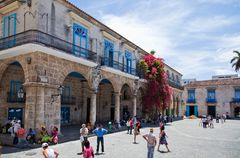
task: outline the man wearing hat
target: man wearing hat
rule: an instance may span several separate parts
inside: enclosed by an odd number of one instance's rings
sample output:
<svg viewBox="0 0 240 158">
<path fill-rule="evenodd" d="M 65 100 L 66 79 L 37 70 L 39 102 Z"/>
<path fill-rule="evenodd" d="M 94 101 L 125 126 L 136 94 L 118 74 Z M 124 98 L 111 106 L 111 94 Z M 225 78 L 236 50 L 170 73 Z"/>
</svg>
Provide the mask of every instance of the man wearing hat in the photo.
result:
<svg viewBox="0 0 240 158">
<path fill-rule="evenodd" d="M 57 158 L 59 155 L 59 153 L 58 153 L 52 149 L 48 148 L 48 143 L 44 143 L 42 144 L 43 152 L 43 156 L 46 158 Z"/>
</svg>

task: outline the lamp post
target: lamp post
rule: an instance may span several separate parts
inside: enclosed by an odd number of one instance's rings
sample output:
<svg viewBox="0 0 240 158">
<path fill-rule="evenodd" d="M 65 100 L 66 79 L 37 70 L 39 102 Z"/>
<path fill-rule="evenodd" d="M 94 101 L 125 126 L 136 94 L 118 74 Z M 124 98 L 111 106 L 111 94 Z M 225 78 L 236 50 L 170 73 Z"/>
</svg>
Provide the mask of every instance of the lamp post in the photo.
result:
<svg viewBox="0 0 240 158">
<path fill-rule="evenodd" d="M 63 92 L 64 88 L 64 86 L 60 85 L 57 90 L 58 90 L 58 94 L 55 94 L 51 95 L 51 103 L 55 102 L 57 100 L 54 98 L 61 96 Z"/>
</svg>

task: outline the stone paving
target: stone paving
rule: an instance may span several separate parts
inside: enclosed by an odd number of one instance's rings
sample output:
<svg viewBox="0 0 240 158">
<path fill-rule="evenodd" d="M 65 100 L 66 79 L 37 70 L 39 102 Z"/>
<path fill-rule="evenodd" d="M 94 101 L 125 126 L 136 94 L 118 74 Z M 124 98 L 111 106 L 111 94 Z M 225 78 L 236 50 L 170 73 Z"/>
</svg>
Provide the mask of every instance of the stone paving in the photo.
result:
<svg viewBox="0 0 240 158">
<path fill-rule="evenodd" d="M 227 120 L 227 122 L 223 124 L 215 124 L 215 129 L 204 129 L 198 125 L 199 121 L 198 119 L 194 120 L 187 119 L 182 121 L 177 121 L 173 123 L 166 126 L 166 132 L 168 136 L 168 141 L 171 152 L 169 153 L 165 152 L 166 148 L 163 146 L 159 147 L 162 152 L 158 152 L 155 150 L 154 158 L 209 158 L 207 157 L 216 158 L 235 158 L 239 157 L 240 153 L 240 120 Z M 101 155 L 97 155 L 94 157 L 101 158 L 128 158 L 132 157 L 139 158 L 146 158 L 147 149 L 146 147 L 146 143 L 142 137 L 143 134 L 148 133 L 149 128 L 141 129 L 141 135 L 138 135 L 137 140 L 138 144 L 133 144 L 133 135 L 129 135 L 125 132 L 121 132 L 107 135 L 105 137 L 105 153 Z M 59 158 L 74 158 L 83 157 L 80 155 L 81 145 L 79 140 L 56 145 L 50 147 L 57 150 L 60 154 Z M 1 158 L 41 158 L 41 148 L 9 154 L 3 154 Z M 96 148 L 96 137 L 91 137 L 89 139 L 94 149 Z M 155 135 L 158 135 L 159 131 L 159 128 L 154 128 Z"/>
</svg>

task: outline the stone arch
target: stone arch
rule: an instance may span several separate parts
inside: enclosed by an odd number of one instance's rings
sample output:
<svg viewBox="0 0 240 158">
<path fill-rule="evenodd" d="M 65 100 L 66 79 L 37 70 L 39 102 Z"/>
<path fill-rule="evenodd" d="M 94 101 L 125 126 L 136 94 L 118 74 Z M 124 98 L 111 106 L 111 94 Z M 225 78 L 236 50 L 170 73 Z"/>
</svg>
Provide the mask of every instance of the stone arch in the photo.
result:
<svg viewBox="0 0 240 158">
<path fill-rule="evenodd" d="M 1 63 L 0 64 L 0 80 L 1 82 L 4 73 L 7 69 L 9 66 L 10 65 L 14 63 L 18 63 L 21 67 L 23 71 L 24 75 L 24 78 L 25 82 L 31 80 L 29 79 L 28 70 L 26 64 L 21 60 L 16 59 L 12 59 L 10 60 L 6 60 Z"/>
<path fill-rule="evenodd" d="M 58 83 L 61 84 L 63 83 L 65 79 L 70 73 L 75 72 L 81 74 L 87 81 L 89 87 L 91 87 L 90 76 L 87 72 L 88 70 L 85 70 L 79 67 L 82 67 L 80 66 L 73 67 L 72 65 L 67 65 L 69 66 L 64 67 L 62 71 L 59 72 L 59 79 Z M 91 69 L 89 66 L 89 71 Z"/>
<path fill-rule="evenodd" d="M 102 79 L 99 84 L 97 89 L 97 100 L 96 98 L 97 106 L 97 114 L 96 118 L 97 122 L 105 122 L 110 120 L 114 121 L 115 113 L 115 95 L 114 86 L 112 82 L 110 80 L 106 79 Z"/>
<path fill-rule="evenodd" d="M 110 82 L 113 88 L 114 92 L 120 92 L 119 88 L 120 90 L 119 86 L 118 86 L 116 81 L 109 78 L 105 78 L 105 77 L 100 80 L 102 81 L 100 81 L 98 86 L 99 86 L 101 82 L 108 81 Z"/>
<path fill-rule="evenodd" d="M 24 84 L 27 80 L 25 75 L 26 69 L 24 70 L 23 64 L 18 61 L 14 60 L 8 60 L 0 64 L 0 74 L 1 72 L 0 79 L 0 88 L 1 86 L 0 93 L 0 103 L 1 107 L 0 114 L 0 120 L 1 122 L 6 119 L 11 119 L 15 118 L 21 120 L 23 124 L 24 123 L 25 117 L 24 112 L 26 107 L 25 106 L 26 91 L 24 87 Z M 23 91 L 22 95 L 18 95 L 20 91 Z"/>
</svg>

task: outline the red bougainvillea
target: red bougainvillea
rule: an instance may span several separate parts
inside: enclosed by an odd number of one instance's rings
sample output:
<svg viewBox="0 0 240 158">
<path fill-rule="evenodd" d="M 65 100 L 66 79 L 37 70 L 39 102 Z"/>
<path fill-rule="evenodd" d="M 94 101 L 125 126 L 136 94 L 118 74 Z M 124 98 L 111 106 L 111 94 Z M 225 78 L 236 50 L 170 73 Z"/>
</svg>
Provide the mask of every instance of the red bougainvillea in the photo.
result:
<svg viewBox="0 0 240 158">
<path fill-rule="evenodd" d="M 141 68 L 144 72 L 144 77 L 148 82 L 148 88 L 143 100 L 147 108 L 154 108 L 152 107 L 160 108 L 163 110 L 168 106 L 171 100 L 171 97 L 172 91 L 168 84 L 167 77 L 167 75 L 164 70 L 164 63 L 162 58 L 157 58 L 153 56 L 155 52 L 153 51 L 152 50 L 151 54 L 145 55 L 143 60 L 140 60 L 139 64 Z"/>
</svg>

